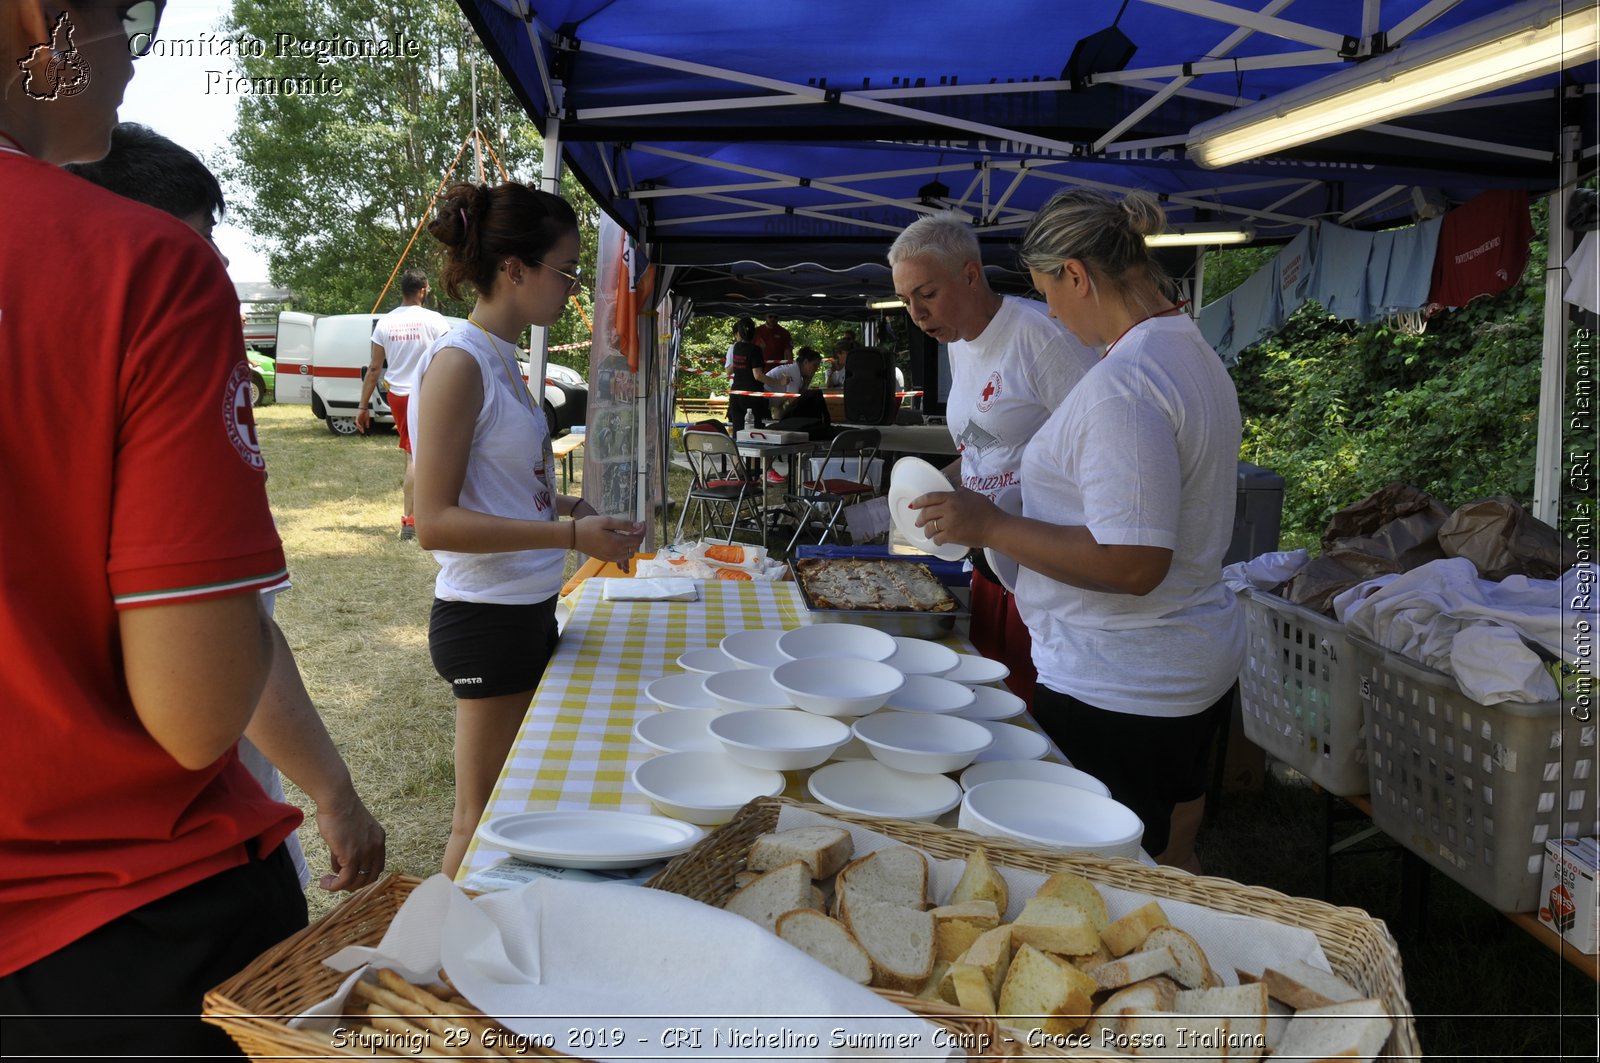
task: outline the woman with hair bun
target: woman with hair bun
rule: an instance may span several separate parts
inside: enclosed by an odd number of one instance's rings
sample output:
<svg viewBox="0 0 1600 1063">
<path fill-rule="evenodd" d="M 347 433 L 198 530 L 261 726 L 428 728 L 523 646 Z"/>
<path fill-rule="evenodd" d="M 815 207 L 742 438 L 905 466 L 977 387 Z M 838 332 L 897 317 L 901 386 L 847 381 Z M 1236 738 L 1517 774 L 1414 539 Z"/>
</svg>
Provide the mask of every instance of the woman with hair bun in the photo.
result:
<svg viewBox="0 0 1600 1063">
<path fill-rule="evenodd" d="M 1207 767 L 1221 714 L 1228 710 L 1246 646 L 1242 611 L 1219 575 L 1231 536 L 1241 427 L 1235 389 L 1220 359 L 1171 297 L 1170 284 L 1143 241 L 1163 226 L 1162 212 L 1153 197 L 1135 191 L 1119 201 L 1096 192 L 1071 190 L 1057 194 L 1039 211 L 1025 234 L 1020 257 L 1052 312 L 1080 341 L 1105 352 L 1031 441 L 1022 459 L 1023 515 L 1011 517 L 971 491 L 922 495 L 918 523 L 937 541 L 992 548 L 1020 563 L 1015 596 L 1031 634 L 1039 677 L 1032 712 L 1074 765 L 1098 777 L 1145 822 L 1144 847 L 1162 862 L 1198 870 L 1192 844 L 1203 809 Z"/>
<path fill-rule="evenodd" d="M 447 249 L 442 281 L 453 299 L 469 286 L 478 296 L 466 323 L 441 338 L 423 358 L 408 415 L 415 459 L 416 539 L 440 564 L 429 630 L 429 650 L 439 674 L 451 684 L 456 700 L 454 814 L 442 870 L 454 877 L 557 640 L 555 602 L 569 549 L 611 562 L 626 562 L 640 545 L 644 526 L 599 515 L 586 500 L 554 492 L 550 427 L 519 372 L 516 343 L 530 325 L 550 325 L 559 319 L 578 280 L 579 235 L 576 214 L 557 196 L 512 182 L 489 187 L 458 183 L 450 188 L 429 228 Z"/>
</svg>

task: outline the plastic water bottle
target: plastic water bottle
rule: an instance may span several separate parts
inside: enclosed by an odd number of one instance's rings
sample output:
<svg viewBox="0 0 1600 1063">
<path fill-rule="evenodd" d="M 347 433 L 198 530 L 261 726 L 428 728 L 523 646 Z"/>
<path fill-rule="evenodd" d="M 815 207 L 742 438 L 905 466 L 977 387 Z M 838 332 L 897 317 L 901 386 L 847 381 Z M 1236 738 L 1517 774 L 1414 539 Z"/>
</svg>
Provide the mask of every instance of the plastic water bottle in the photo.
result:
<svg viewBox="0 0 1600 1063">
<path fill-rule="evenodd" d="M 751 409 L 746 409 L 744 419 L 744 430 L 748 432 L 754 430 L 755 424 L 754 411 Z"/>
</svg>

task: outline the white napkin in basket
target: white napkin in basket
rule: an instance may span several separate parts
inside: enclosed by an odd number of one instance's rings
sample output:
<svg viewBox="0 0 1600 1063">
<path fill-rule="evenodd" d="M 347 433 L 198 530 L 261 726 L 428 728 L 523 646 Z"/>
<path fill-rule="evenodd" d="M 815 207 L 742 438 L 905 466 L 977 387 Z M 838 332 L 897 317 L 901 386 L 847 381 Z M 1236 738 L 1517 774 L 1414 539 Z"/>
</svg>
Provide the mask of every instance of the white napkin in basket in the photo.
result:
<svg viewBox="0 0 1600 1063">
<path fill-rule="evenodd" d="M 683 578 L 608 578 L 604 580 L 604 601 L 693 601 L 698 599 L 699 593 L 695 580 Z"/>
<path fill-rule="evenodd" d="M 348 946 L 324 962 L 346 972 L 363 964 L 429 973 L 442 965 L 468 1001 L 521 1035 L 545 1038 L 562 1051 L 592 1060 L 680 1060 L 695 1053 L 666 1040 L 674 1030 L 697 1030 L 705 1055 L 742 1058 L 913 1057 L 946 1058 L 952 1053 L 935 1038 L 936 1027 L 848 980 L 746 919 L 677 895 L 625 885 L 536 881 L 524 887 L 470 898 L 441 874 L 421 884 L 407 899 L 377 947 Z M 313 1027 L 316 1015 L 338 1015 L 338 1000 L 321 1002 L 294 1024 Z M 862 1044 L 893 1044 L 893 1049 L 876 1049 Z M 742 1038 L 730 1048 L 730 1030 Z"/>
</svg>

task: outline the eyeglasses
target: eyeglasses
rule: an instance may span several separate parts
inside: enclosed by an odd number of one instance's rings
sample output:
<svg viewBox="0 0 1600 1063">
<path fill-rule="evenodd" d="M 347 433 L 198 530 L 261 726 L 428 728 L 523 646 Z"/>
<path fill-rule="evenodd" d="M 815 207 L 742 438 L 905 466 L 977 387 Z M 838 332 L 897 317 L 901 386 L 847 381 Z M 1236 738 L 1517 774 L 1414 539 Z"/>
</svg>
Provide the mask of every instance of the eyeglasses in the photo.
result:
<svg viewBox="0 0 1600 1063">
<path fill-rule="evenodd" d="M 567 279 L 569 292 L 579 289 L 582 285 L 581 266 L 575 273 L 569 273 L 541 260 L 538 264 L 554 272 Z"/>
<path fill-rule="evenodd" d="M 116 11 L 127 37 L 130 53 L 135 59 L 149 54 L 153 46 L 157 30 L 167 0 L 136 0 L 136 2 L 118 5 Z"/>
</svg>

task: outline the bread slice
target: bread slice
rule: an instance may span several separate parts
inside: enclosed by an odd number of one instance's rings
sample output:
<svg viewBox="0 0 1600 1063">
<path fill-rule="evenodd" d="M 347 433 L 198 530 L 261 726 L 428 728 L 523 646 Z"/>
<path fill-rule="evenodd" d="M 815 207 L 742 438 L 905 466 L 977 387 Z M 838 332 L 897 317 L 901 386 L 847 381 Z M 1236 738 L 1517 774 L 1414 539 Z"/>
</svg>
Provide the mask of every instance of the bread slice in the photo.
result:
<svg viewBox="0 0 1600 1063">
<path fill-rule="evenodd" d="M 954 1005 L 956 1001 L 953 987 L 949 982 L 947 977 L 950 964 L 936 961 L 928 980 L 916 995 L 920 999 L 938 1002 L 941 1001 Z"/>
<path fill-rule="evenodd" d="M 1103 942 L 1098 942 L 1093 952 L 1068 957 L 1074 965 L 1087 972 L 1102 963 L 1110 961 L 1113 957 L 1105 946 Z"/>
<path fill-rule="evenodd" d="M 1002 985 L 998 1001 L 998 1013 L 1004 1021 L 1024 1029 L 1037 1029 L 1048 1035 L 1066 1035 L 1082 1027 L 1089 1019 L 1092 1009 L 1091 997 L 1096 987 L 1093 980 L 1067 963 L 1060 961 L 1029 945 L 1023 944 L 1018 947 Z"/>
<path fill-rule="evenodd" d="M 1100 965 L 1087 972 L 1102 989 L 1114 989 L 1160 975 L 1172 975 L 1179 964 L 1169 945 L 1155 949 L 1136 952 Z"/>
<path fill-rule="evenodd" d="M 952 987 L 955 999 L 953 1003 L 968 1010 L 990 1015 L 996 1014 L 997 1006 L 994 990 L 982 969 L 975 966 L 956 963 L 951 965 L 944 981 Z"/>
<path fill-rule="evenodd" d="M 1230 1041 L 1228 1019 L 1198 1021 L 1193 1017 L 1177 1013 L 1126 1009 L 1121 1013 L 1122 1035 L 1131 1053 L 1136 1056 L 1167 1058 L 1227 1058 Z"/>
<path fill-rule="evenodd" d="M 1362 999 L 1364 994 L 1336 975 L 1300 961 L 1292 962 L 1264 970 L 1261 980 L 1266 984 L 1269 995 L 1299 1011 Z"/>
<path fill-rule="evenodd" d="M 782 914 L 776 921 L 775 927 L 777 935 L 849 979 L 863 985 L 870 984 L 873 970 L 871 959 L 845 926 L 818 910 L 799 909 Z"/>
<path fill-rule="evenodd" d="M 723 905 L 726 910 L 745 917 L 775 933 L 777 918 L 788 912 L 809 907 L 812 902 L 812 882 L 807 865 L 797 860 L 764 873 L 748 885 L 734 893 Z"/>
<path fill-rule="evenodd" d="M 1372 1060 L 1380 1053 L 1393 1026 L 1380 1000 L 1364 998 L 1322 1007 L 1302 1009 L 1291 1019 L 1275 1055 L 1319 1061 L 1338 1059 Z"/>
<path fill-rule="evenodd" d="M 907 846 L 894 846 L 867 854 L 848 863 L 839 871 L 835 883 L 835 906 L 839 919 L 850 925 L 848 908 L 859 899 L 873 900 L 916 909 L 928 908 L 928 864 L 920 852 Z"/>
<path fill-rule="evenodd" d="M 848 862 L 854 851 L 853 839 L 846 829 L 830 826 L 808 826 L 761 835 L 753 842 L 746 859 L 746 868 L 757 871 L 771 870 L 798 859 L 807 865 L 814 880 L 833 876 Z"/>
<path fill-rule="evenodd" d="M 1226 1020 L 1228 1024 L 1228 1059 L 1257 1060 L 1264 1052 L 1267 1038 L 1268 994 L 1263 983 L 1185 990 L 1177 993 L 1171 1010 L 1211 1019 Z"/>
<path fill-rule="evenodd" d="M 979 900 L 937 907 L 931 910 L 935 925 L 937 959 L 946 962 L 955 961 L 985 931 L 999 925 L 999 914 L 993 901 Z"/>
<path fill-rule="evenodd" d="M 1013 952 L 1014 945 L 1011 924 L 1003 924 L 993 929 L 983 932 L 956 962 L 977 967 L 985 973 L 993 990 L 998 992 L 1003 983 Z"/>
<path fill-rule="evenodd" d="M 1169 945 L 1179 963 L 1173 977 L 1187 989 L 1200 989 L 1219 983 L 1202 949 L 1192 936 L 1175 927 L 1165 926 L 1153 929 L 1139 947 L 1138 952 Z"/>
<path fill-rule="evenodd" d="M 1005 880 L 989 861 L 986 852 L 981 846 L 976 846 L 968 855 L 963 872 L 950 897 L 950 903 L 955 904 L 976 900 L 986 900 L 994 902 L 1000 915 L 1004 916 L 1009 906 L 1009 889 Z"/>
<path fill-rule="evenodd" d="M 1050 897 L 1074 904 L 1085 911 L 1096 931 L 1103 929 L 1110 921 L 1104 901 L 1097 887 L 1090 881 L 1075 873 L 1062 871 L 1051 875 L 1035 893 L 1035 897 Z"/>
<path fill-rule="evenodd" d="M 844 923 L 870 957 L 873 965 L 873 986 L 917 993 L 931 977 L 935 961 L 933 917 L 930 912 L 864 897 L 849 902 Z"/>
<path fill-rule="evenodd" d="M 1170 925 L 1170 921 L 1157 902 L 1153 901 L 1108 924 L 1100 930 L 1100 937 L 1113 956 L 1120 957 L 1136 949 L 1154 927 Z"/>
<path fill-rule="evenodd" d="M 1096 1009 L 1084 1032 L 1089 1036 L 1091 1045 L 1102 1046 L 1118 1043 L 1122 1030 L 1122 1015 L 1125 1010 L 1156 1011 L 1172 1011 L 1179 988 L 1176 982 L 1165 976 L 1157 976 L 1125 987 L 1111 994 Z"/>
<path fill-rule="evenodd" d="M 1099 944 L 1099 936 L 1091 924 L 1089 916 L 1078 906 L 1053 898 L 1034 897 L 1029 900 L 1012 924 L 1013 941 L 1027 944 L 1044 951 L 1066 956 L 1075 956 L 1093 952 Z"/>
</svg>

